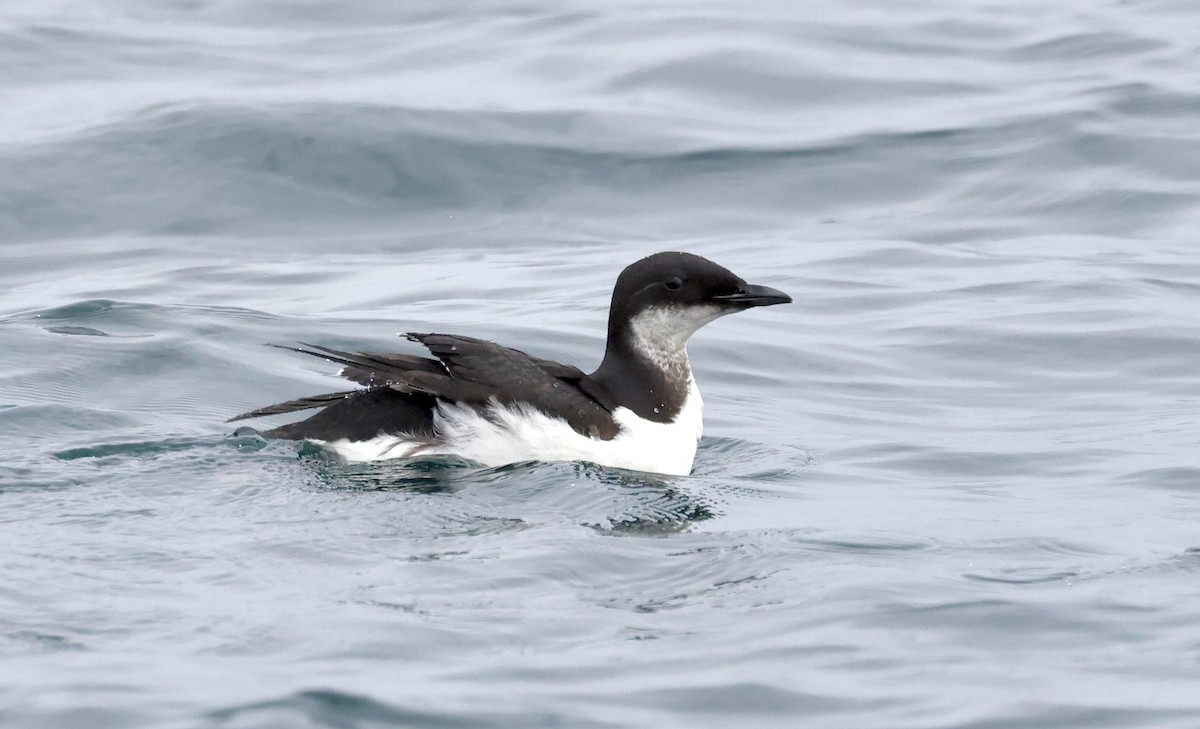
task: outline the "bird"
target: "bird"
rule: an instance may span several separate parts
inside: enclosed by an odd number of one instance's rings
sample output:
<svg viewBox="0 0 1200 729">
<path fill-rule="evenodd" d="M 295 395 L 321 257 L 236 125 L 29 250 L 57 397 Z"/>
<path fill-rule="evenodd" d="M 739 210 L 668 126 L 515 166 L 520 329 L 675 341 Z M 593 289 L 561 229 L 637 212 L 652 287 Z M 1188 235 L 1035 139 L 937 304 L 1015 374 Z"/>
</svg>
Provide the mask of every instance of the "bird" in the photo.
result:
<svg viewBox="0 0 1200 729">
<path fill-rule="evenodd" d="M 609 310 L 605 351 L 599 367 L 588 375 L 577 367 L 542 358 L 486 340 L 452 334 L 406 333 L 407 339 L 424 346 L 433 357 L 402 353 L 350 352 L 312 344 L 271 345 L 341 364 L 339 375 L 362 387 L 286 401 L 240 414 L 226 422 L 318 409 L 311 417 L 263 432 L 269 438 L 310 441 L 348 463 L 453 456 L 491 467 L 530 461 L 587 461 L 603 466 L 666 475 L 690 475 L 702 429 L 702 401 L 685 347 L 696 330 L 722 316 L 753 308 L 793 302 L 791 296 L 768 286 L 750 284 L 727 269 L 697 254 L 663 251 L 627 265 L 616 280 Z"/>
</svg>

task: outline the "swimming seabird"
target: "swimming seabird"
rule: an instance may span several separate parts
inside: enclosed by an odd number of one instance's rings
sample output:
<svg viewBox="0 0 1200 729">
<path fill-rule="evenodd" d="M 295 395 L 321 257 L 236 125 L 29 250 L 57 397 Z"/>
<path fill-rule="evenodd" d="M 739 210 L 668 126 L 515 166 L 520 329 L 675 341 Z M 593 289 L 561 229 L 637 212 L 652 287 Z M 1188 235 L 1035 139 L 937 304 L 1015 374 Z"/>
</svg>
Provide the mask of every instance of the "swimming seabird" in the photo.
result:
<svg viewBox="0 0 1200 729">
<path fill-rule="evenodd" d="M 675 475 L 690 474 L 702 427 L 702 403 L 685 348 L 690 336 L 704 325 L 724 315 L 752 308 L 792 302 L 790 296 L 770 287 L 749 284 L 725 268 L 697 255 L 666 251 L 646 257 L 625 268 L 616 281 L 609 312 L 606 351 L 599 368 L 587 375 L 576 367 L 544 359 L 488 341 L 458 335 L 408 333 L 407 338 L 424 345 L 435 358 L 393 353 L 347 352 L 311 344 L 283 348 L 323 358 L 343 366 L 340 375 L 364 387 L 297 399 L 242 413 L 229 421 L 321 408 L 309 418 L 264 432 L 268 437 L 311 441 L 352 462 L 451 455 L 491 466 L 527 461 L 587 461 L 606 466 Z"/>
</svg>

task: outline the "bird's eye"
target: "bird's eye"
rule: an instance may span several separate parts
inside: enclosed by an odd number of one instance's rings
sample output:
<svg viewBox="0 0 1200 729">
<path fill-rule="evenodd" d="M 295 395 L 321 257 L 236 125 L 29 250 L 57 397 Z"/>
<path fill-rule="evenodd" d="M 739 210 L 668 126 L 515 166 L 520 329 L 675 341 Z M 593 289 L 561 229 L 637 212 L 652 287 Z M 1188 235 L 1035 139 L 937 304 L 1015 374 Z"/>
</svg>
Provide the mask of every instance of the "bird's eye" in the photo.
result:
<svg viewBox="0 0 1200 729">
<path fill-rule="evenodd" d="M 666 288 L 673 291 L 681 288 L 684 282 L 681 278 L 676 276 L 668 279 L 664 282 Z"/>
</svg>

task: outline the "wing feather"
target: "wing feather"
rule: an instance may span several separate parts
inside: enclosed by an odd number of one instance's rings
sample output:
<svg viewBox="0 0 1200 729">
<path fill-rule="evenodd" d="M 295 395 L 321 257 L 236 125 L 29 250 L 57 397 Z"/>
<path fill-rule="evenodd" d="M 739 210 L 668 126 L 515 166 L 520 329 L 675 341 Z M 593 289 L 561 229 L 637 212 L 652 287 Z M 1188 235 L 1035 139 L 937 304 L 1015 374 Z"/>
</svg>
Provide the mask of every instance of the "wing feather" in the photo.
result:
<svg viewBox="0 0 1200 729">
<path fill-rule="evenodd" d="M 546 413 L 564 418 L 577 432 L 594 437 L 611 438 L 620 430 L 611 416 L 615 403 L 602 386 L 575 367 L 540 358 L 489 341 L 462 336 L 431 333 L 407 333 L 409 339 L 425 346 L 436 359 L 406 354 L 351 352 L 305 343 L 298 346 L 272 345 L 279 348 L 325 359 L 343 366 L 340 375 L 368 388 L 302 398 L 261 408 L 236 416 L 232 421 L 328 406 L 378 388 L 424 400 L 431 396 L 438 400 L 482 405 L 493 401 L 505 404 L 526 403 Z"/>
</svg>

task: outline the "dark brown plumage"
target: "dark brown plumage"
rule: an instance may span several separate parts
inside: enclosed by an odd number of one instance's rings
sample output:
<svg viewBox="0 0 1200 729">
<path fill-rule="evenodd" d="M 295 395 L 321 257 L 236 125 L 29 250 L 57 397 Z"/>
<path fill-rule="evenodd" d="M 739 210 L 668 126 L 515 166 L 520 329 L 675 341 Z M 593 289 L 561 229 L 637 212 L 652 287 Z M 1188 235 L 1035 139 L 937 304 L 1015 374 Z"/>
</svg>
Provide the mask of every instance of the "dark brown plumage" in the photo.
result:
<svg viewBox="0 0 1200 729">
<path fill-rule="evenodd" d="M 319 357 L 344 366 L 340 375 L 366 387 L 301 398 L 242 413 L 228 422 L 321 407 L 326 409 L 309 419 L 266 432 L 270 437 L 334 440 L 341 438 L 364 439 L 383 433 L 432 434 L 431 412 L 436 400 L 483 406 L 494 400 L 501 404 L 525 403 L 542 411 L 560 415 L 581 435 L 610 440 L 619 430 L 611 415 L 611 401 L 603 387 L 577 368 L 549 360 L 532 357 L 523 352 L 483 340 L 457 335 L 408 333 L 408 339 L 425 345 L 437 360 L 408 354 L 354 353 L 305 343 L 298 347 L 274 345 L 292 351 Z"/>
</svg>

